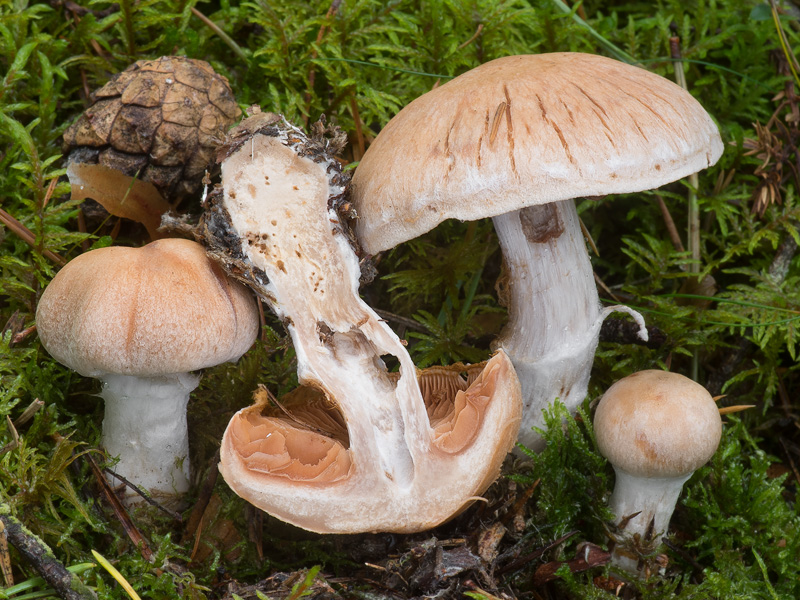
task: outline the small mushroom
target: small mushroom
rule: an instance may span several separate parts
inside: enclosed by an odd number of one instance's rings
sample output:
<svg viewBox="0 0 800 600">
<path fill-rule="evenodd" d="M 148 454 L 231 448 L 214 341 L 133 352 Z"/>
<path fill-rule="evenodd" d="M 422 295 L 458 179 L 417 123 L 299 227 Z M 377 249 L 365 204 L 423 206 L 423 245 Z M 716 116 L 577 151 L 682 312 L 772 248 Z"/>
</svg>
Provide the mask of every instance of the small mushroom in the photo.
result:
<svg viewBox="0 0 800 600">
<path fill-rule="evenodd" d="M 684 484 L 696 470 L 712 457 L 718 446 L 721 436 L 721 419 L 716 404 L 706 389 L 684 376 L 664 371 L 648 370 L 635 373 L 618 381 L 607 390 L 600 401 L 594 419 L 594 428 L 599 449 L 612 465 L 617 476 L 610 503 L 620 529 L 611 560 L 619 566 L 634 573 L 638 571 L 639 557 L 653 554 L 660 544 Z"/>
<path fill-rule="evenodd" d="M 85 376 L 102 380 L 101 395 L 105 401 L 102 442 L 110 456 L 120 458 L 115 471 L 154 494 L 167 500 L 188 490 L 190 470 L 186 410 L 189 395 L 201 379 L 193 371 L 238 359 L 254 342 L 258 329 L 258 315 L 253 296 L 243 285 L 229 279 L 206 255 L 201 244 L 183 239 L 162 239 L 140 248 L 108 247 L 84 253 L 67 264 L 47 286 L 37 306 L 36 323 L 42 344 L 56 360 Z"/>
<path fill-rule="evenodd" d="M 518 383 L 508 357 L 500 351 L 483 367 L 456 367 L 467 374 L 419 376 L 400 339 L 358 295 L 360 265 L 347 231 L 335 208 L 345 199 L 347 180 L 334 156 L 340 145 L 340 136 L 328 137 L 318 123 L 311 138 L 278 116 L 258 112 L 232 131 L 222 164 L 223 188 L 210 196 L 202 227 L 213 252 L 226 256 L 232 270 L 242 274 L 283 321 L 292 338 L 297 357 L 300 388 L 280 403 L 288 413 L 268 409 L 263 393 L 256 405 L 236 413 L 226 431 L 221 445 L 220 470 L 228 485 L 251 503 L 285 521 L 319 533 L 380 531 L 411 532 L 433 527 L 459 512 L 491 484 L 513 442 L 518 428 L 521 405 Z M 399 372 L 390 373 L 385 364 L 389 358 L 399 363 Z"/>
<path fill-rule="evenodd" d="M 353 177 L 353 203 L 358 215 L 354 231 L 366 252 L 376 253 L 425 233 L 449 217 L 465 220 L 493 217 L 508 275 L 508 324 L 497 345 L 510 355 L 522 385 L 524 406 L 519 442 L 533 449 L 541 449 L 543 441 L 533 428 L 544 427 L 543 409 L 559 397 L 573 413 L 586 394 L 591 368 L 603 318 L 613 310 L 631 311 L 624 306 L 601 309 L 574 198 L 648 190 L 672 182 L 716 163 L 723 148 L 716 126 L 700 104 L 682 88 L 653 73 L 605 57 L 576 53 L 558 53 L 529 56 L 510 56 L 488 62 L 417 98 L 391 119 L 368 148 Z M 642 336 L 647 338 L 642 318 L 635 312 Z"/>
</svg>

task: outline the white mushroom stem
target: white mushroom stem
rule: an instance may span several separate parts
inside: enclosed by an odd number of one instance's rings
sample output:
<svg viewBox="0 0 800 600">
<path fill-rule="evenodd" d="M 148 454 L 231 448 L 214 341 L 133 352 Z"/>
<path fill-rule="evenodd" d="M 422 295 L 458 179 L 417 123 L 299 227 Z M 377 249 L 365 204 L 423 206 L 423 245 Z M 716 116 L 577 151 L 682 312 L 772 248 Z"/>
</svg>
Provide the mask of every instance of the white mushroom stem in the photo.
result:
<svg viewBox="0 0 800 600">
<path fill-rule="evenodd" d="M 101 396 L 105 402 L 105 414 L 102 430 L 102 443 L 110 457 L 119 457 L 119 461 L 113 470 L 148 491 L 156 498 L 172 498 L 189 490 L 189 454 L 186 409 L 191 391 L 197 387 L 200 377 L 188 374 L 179 374 L 157 377 L 141 377 L 111 374 L 104 376 Z M 137 502 L 141 497 L 128 489 L 125 496 L 128 502 Z M 111 484 L 119 484 L 117 480 L 109 476 Z"/>
<path fill-rule="evenodd" d="M 615 487 L 608 505 L 616 517 L 616 523 L 627 520 L 621 533 L 626 538 L 633 538 L 638 534 L 640 550 L 656 549 L 659 545 L 662 535 L 667 531 L 671 517 L 685 482 L 691 477 L 692 473 L 674 477 L 652 478 L 633 475 L 615 467 L 616 479 Z M 621 546 L 617 544 L 612 555 L 612 563 L 628 571 L 636 572 L 637 560 L 619 553 Z"/>
<path fill-rule="evenodd" d="M 574 201 L 566 200 L 549 204 L 533 206 L 493 218 L 508 272 L 508 302 L 509 322 L 498 344 L 510 357 L 521 383 L 524 406 L 519 442 L 536 451 L 543 449 L 544 441 L 532 428 L 544 428 L 543 410 L 559 398 L 573 414 L 587 394 L 588 383 L 602 322 L 611 311 L 622 311 L 631 314 L 640 326 L 639 336 L 646 341 L 647 334 L 642 317 L 627 307 L 616 306 L 601 310 L 592 270 Z"/>
</svg>

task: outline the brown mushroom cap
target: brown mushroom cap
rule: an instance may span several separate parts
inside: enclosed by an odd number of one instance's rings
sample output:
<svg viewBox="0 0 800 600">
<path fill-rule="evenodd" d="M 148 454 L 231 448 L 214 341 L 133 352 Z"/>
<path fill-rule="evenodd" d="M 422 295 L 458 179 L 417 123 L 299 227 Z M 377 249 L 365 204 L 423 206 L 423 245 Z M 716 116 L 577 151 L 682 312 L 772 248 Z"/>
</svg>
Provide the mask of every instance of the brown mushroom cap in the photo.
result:
<svg viewBox="0 0 800 600">
<path fill-rule="evenodd" d="M 55 359 L 85 376 L 98 377 L 111 373 L 146 377 L 186 372 L 238 359 L 252 344 L 258 331 L 258 315 L 253 297 L 244 286 L 229 279 L 219 267 L 209 259 L 201 245 L 185 239 L 163 239 L 140 248 L 108 247 L 84 253 L 66 265 L 51 282 L 40 299 L 36 317 L 37 327 L 42 343 Z"/>
<path fill-rule="evenodd" d="M 364 248 L 372 254 L 418 236 L 449 218 L 469 220 L 499 215 L 528 206 L 579 197 L 639 191 L 658 187 L 713 165 L 724 150 L 716 126 L 698 102 L 679 86 L 656 74 L 602 56 L 574 53 L 509 56 L 482 65 L 414 100 L 391 120 L 367 150 L 352 179 L 353 196 L 359 217 L 355 229 Z"/>
<path fill-rule="evenodd" d="M 707 462 L 715 452 L 721 437 L 721 419 L 716 405 L 706 388 L 679 374 L 655 370 L 644 370 L 619 380 L 606 391 L 598 406 L 594 421 L 594 427 L 599 450 L 615 467 L 635 476 L 646 477 L 676 477 L 689 474 Z"/>
</svg>

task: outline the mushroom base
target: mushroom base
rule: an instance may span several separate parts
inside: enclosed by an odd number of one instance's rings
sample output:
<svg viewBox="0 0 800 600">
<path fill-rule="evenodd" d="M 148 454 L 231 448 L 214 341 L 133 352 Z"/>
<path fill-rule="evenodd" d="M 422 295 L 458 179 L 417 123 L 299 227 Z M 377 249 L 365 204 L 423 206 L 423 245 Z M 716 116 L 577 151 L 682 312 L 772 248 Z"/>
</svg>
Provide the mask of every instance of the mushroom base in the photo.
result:
<svg viewBox="0 0 800 600">
<path fill-rule="evenodd" d="M 668 529 L 670 519 L 685 482 L 690 478 L 691 474 L 664 478 L 649 478 L 632 475 L 617 468 L 615 487 L 609 502 L 609 506 L 616 516 L 616 524 L 624 523 L 617 534 L 617 542 L 612 551 L 612 564 L 631 573 L 639 574 L 639 557 L 654 554 L 661 544 L 661 539 Z"/>
<path fill-rule="evenodd" d="M 199 384 L 199 377 L 187 374 L 176 374 L 168 376 L 148 378 L 122 375 L 108 375 L 104 377 L 101 395 L 105 401 L 105 416 L 103 422 L 102 443 L 110 457 L 120 457 L 113 470 L 133 483 L 145 489 L 155 498 L 170 503 L 189 489 L 189 474 L 190 470 L 186 410 L 190 393 Z M 127 488 L 123 499 L 130 504 L 141 501 L 141 497 Z M 116 485 L 121 483 L 109 474 L 109 483 Z"/>
</svg>

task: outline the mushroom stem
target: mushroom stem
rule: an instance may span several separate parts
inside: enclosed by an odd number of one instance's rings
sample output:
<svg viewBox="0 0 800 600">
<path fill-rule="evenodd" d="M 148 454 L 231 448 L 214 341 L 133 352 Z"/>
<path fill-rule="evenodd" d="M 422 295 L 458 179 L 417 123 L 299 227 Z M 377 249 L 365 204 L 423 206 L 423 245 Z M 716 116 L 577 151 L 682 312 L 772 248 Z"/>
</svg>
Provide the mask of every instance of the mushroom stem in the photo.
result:
<svg viewBox="0 0 800 600">
<path fill-rule="evenodd" d="M 105 401 L 105 415 L 102 428 L 102 443 L 110 457 L 120 457 L 115 470 L 155 496 L 170 499 L 189 490 L 189 454 L 186 409 L 190 393 L 199 383 L 199 376 L 183 373 L 157 377 L 142 377 L 112 374 L 104 376 L 101 396 Z M 126 502 L 137 502 L 141 497 L 129 491 L 126 495 Z M 118 483 L 112 477 L 108 478 L 113 483 Z"/>
<path fill-rule="evenodd" d="M 558 397 L 573 414 L 587 394 L 588 382 L 602 322 L 610 312 L 621 310 L 634 316 L 640 326 L 640 336 L 646 339 L 647 335 L 642 316 L 626 307 L 612 307 L 602 311 L 574 200 L 566 200 L 549 204 L 532 206 L 493 218 L 508 272 L 508 305 L 509 321 L 497 344 L 510 356 L 520 380 L 524 405 L 522 422 L 518 441 L 532 450 L 541 451 L 545 442 L 533 428 L 544 428 L 543 410 Z"/>
<path fill-rule="evenodd" d="M 616 480 L 615 487 L 609 502 L 609 507 L 616 516 L 616 524 L 626 521 L 622 534 L 627 538 L 635 539 L 638 535 L 638 550 L 646 554 L 653 551 L 660 546 L 661 536 L 667 531 L 670 519 L 685 482 L 690 478 L 692 472 L 674 477 L 652 478 L 633 475 L 615 467 Z M 612 553 L 612 563 L 631 572 L 636 572 L 638 560 L 619 552 L 624 548 L 617 544 Z M 626 519 L 638 512 L 636 516 Z"/>
</svg>

